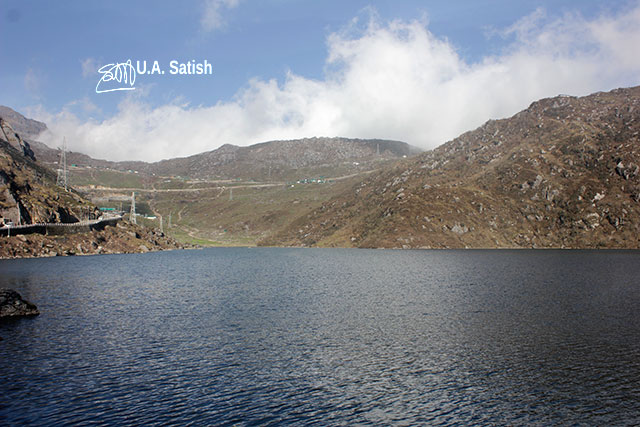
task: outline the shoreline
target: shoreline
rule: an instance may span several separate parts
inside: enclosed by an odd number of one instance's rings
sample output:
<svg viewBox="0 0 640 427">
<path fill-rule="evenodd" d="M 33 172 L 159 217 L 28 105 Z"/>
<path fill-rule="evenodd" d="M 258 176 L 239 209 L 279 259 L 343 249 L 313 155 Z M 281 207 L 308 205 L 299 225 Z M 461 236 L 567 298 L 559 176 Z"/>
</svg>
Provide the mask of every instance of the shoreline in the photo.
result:
<svg viewBox="0 0 640 427">
<path fill-rule="evenodd" d="M 608 247 L 604 248 L 586 247 L 539 247 L 535 248 L 527 247 L 490 247 L 464 248 L 460 247 L 442 248 L 427 248 L 423 247 L 409 248 L 402 248 L 394 247 L 390 248 L 382 247 L 373 247 L 363 248 L 359 247 L 299 246 L 257 246 L 243 245 L 245 246 L 231 245 L 228 246 L 220 245 L 214 246 L 205 246 L 161 247 L 143 248 L 119 250 L 86 251 L 78 252 L 72 250 L 68 250 L 60 252 L 54 251 L 38 254 L 29 253 L 17 254 L 10 256 L 0 255 L 0 260 L 33 259 L 51 258 L 58 257 L 112 255 L 125 254 L 135 254 L 170 251 L 183 250 L 210 249 L 208 248 L 227 249 L 241 248 L 254 249 L 342 249 L 367 250 L 418 251 L 532 251 L 538 252 L 557 251 L 571 252 L 572 251 L 640 251 L 639 247 Z"/>
</svg>

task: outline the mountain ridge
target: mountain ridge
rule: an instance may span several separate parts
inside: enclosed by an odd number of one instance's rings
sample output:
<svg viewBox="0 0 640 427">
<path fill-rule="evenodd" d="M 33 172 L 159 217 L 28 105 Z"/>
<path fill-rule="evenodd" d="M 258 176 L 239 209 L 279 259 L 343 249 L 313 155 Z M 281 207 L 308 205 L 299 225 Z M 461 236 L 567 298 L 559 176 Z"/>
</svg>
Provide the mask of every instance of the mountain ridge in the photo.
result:
<svg viewBox="0 0 640 427">
<path fill-rule="evenodd" d="M 640 154 L 638 133 L 640 129 L 640 86 L 578 97 L 560 96 L 539 100 L 510 118 L 490 121 L 430 151 L 403 161 L 372 176 L 262 241 L 262 245 L 387 247 L 393 248 L 536 247 L 638 247 L 640 184 Z"/>
<path fill-rule="evenodd" d="M 169 159 L 150 164 L 143 170 L 160 175 L 180 175 L 195 178 L 246 178 L 245 170 L 249 167 L 253 168 L 253 178 L 259 179 L 292 176 L 295 170 L 324 167 L 343 162 L 356 162 L 393 159 L 417 153 L 418 149 L 403 142 L 377 139 L 361 139 L 334 137 L 312 137 L 292 140 L 276 140 L 259 143 L 244 147 L 226 144 L 214 150 L 182 158 Z"/>
<path fill-rule="evenodd" d="M 311 174 L 325 172 L 338 164 L 384 161 L 396 159 L 416 154 L 422 150 L 401 141 L 335 137 L 311 137 L 288 140 L 274 140 L 243 146 L 225 144 L 215 149 L 183 157 L 165 159 L 155 162 L 133 161 L 113 161 L 93 158 L 85 154 L 71 151 L 67 153 L 67 161 L 71 164 L 124 171 L 134 171 L 148 175 L 169 176 L 181 176 L 196 179 L 292 179 L 298 175 L 297 171 L 302 169 Z M 39 160 L 54 167 L 59 158 L 59 149 L 52 148 L 37 140 L 39 134 L 47 130 L 46 124 L 28 118 L 6 106 L 0 106 L 0 115 L 26 138 Z"/>
<path fill-rule="evenodd" d="M 230 164 L 242 173 L 243 182 L 219 181 L 203 184 L 183 179 L 149 187 L 147 199 L 153 211 L 182 223 L 189 236 L 248 242 L 274 246 L 318 246 L 418 248 L 640 248 L 640 150 L 640 86 L 578 97 L 562 95 L 532 102 L 528 108 L 506 119 L 491 120 L 428 152 L 405 158 L 403 153 L 388 151 L 382 140 L 352 140 L 336 138 L 309 138 L 301 140 L 267 142 L 248 147 L 227 146 L 189 157 L 165 161 L 164 170 L 177 175 L 192 173 L 197 178 L 234 177 L 233 170 L 224 170 Z M 335 156 L 329 159 L 355 171 L 346 182 L 313 187 L 298 178 L 296 189 L 282 178 L 322 175 L 326 152 Z M 321 146 L 320 156 L 312 150 L 292 157 L 285 155 L 299 146 Z M 354 145 L 367 169 L 353 160 Z M 256 164 L 255 155 L 272 162 L 260 168 Z M 215 169 L 219 175 L 193 173 L 189 171 Z M 141 162 L 124 163 L 118 166 L 136 168 Z M 392 154 L 386 159 L 379 159 L 377 150 Z M 140 174 L 156 173 L 141 168 Z M 406 144 L 398 142 L 400 149 L 408 149 Z M 271 180 L 268 185 L 251 186 Z M 288 215 L 287 206 L 296 206 Z M 335 148 L 349 145 L 343 152 Z"/>
</svg>

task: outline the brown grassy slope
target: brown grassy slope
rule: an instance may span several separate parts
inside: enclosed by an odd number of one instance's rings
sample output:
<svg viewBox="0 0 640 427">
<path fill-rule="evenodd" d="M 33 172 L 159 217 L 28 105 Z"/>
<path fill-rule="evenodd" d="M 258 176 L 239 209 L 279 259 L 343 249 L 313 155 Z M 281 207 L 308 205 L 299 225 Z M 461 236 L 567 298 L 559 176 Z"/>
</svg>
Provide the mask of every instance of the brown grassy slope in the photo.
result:
<svg viewBox="0 0 640 427">
<path fill-rule="evenodd" d="M 508 119 L 487 122 L 478 129 L 466 133 L 434 150 L 406 160 L 370 177 L 260 243 L 266 245 L 389 247 L 608 247 L 639 248 L 640 201 L 640 155 L 639 148 L 640 116 L 640 86 L 579 98 L 562 96 L 535 102 L 527 109 Z"/>
<path fill-rule="evenodd" d="M 318 207 L 324 202 L 348 189 L 357 178 L 353 178 L 322 184 L 299 184 L 260 186 L 240 185 L 180 192 L 141 193 L 140 201 L 146 200 L 153 211 L 164 218 L 165 231 L 183 241 L 203 243 L 196 239 L 205 239 L 216 245 L 234 246 L 239 245 L 254 245 L 273 231 L 281 228 L 292 221 Z M 172 227 L 168 228 L 169 214 L 172 219 Z"/>
</svg>

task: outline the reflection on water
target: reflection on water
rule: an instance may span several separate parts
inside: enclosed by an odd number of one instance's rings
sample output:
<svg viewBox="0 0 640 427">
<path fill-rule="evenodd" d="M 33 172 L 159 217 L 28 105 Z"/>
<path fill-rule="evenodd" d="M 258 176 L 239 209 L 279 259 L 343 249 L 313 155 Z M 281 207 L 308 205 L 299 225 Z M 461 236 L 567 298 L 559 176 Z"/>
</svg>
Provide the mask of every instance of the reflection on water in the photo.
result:
<svg viewBox="0 0 640 427">
<path fill-rule="evenodd" d="M 450 424 L 628 424 L 640 419 L 640 318 L 640 252 L 626 251 L 404 251 L 328 249 L 266 249 L 220 248 L 204 250 L 131 255 L 1 261 L 0 287 L 12 287 L 37 304 L 42 314 L 38 318 L 0 323 L 0 373 L 0 424 L 119 423 L 276 424 L 280 423 L 445 425 Z"/>
</svg>

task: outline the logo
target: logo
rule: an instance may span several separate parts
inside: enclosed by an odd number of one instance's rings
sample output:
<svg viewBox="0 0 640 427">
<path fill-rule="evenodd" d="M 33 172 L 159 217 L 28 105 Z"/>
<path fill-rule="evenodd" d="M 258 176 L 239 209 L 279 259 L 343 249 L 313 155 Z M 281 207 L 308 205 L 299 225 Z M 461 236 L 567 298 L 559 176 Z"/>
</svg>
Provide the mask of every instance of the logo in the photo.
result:
<svg viewBox="0 0 640 427">
<path fill-rule="evenodd" d="M 102 93 L 126 90 L 135 90 L 136 71 L 132 64 L 130 59 L 123 63 L 108 64 L 101 67 L 98 71 L 102 76 L 96 86 L 96 93 Z"/>
<path fill-rule="evenodd" d="M 155 60 L 148 68 L 146 60 L 140 61 L 136 61 L 135 67 L 130 59 L 125 62 L 116 63 L 112 63 L 102 66 L 98 71 L 101 77 L 96 86 L 96 94 L 109 92 L 135 90 L 134 86 L 137 75 L 164 75 L 165 71 L 160 66 L 159 61 Z M 205 60 L 201 62 L 197 62 L 193 60 L 182 62 L 172 59 L 169 63 L 169 75 L 181 76 L 202 75 L 206 76 L 213 74 L 213 66 L 209 61 Z"/>
</svg>

